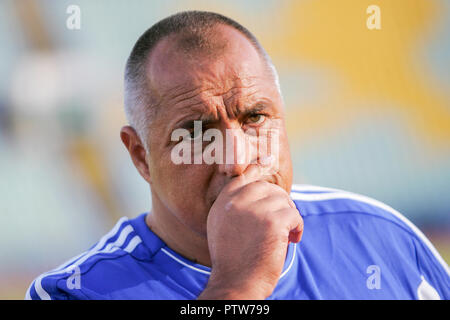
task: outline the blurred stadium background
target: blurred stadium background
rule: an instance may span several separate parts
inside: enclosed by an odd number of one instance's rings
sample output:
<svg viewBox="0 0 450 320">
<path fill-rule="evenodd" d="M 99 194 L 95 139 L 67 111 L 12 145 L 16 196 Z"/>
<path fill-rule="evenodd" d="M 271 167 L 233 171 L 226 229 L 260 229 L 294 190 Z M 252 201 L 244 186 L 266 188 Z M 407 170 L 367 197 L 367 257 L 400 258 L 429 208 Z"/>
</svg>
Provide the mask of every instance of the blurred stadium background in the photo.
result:
<svg viewBox="0 0 450 320">
<path fill-rule="evenodd" d="M 253 31 L 272 57 L 279 71 L 286 104 L 288 128 L 295 167 L 295 182 L 340 188 L 367 195 L 387 203 L 398 210 L 425 232 L 448 263 L 450 254 L 450 0 L 336 0 L 166 1 L 84 1 L 83 0 L 0 1 L 0 273 L 0 299 L 22 299 L 29 284 L 35 277 L 88 248 L 104 234 L 120 216 L 134 217 L 151 207 L 148 187 L 138 175 L 120 141 L 119 131 L 125 120 L 122 108 L 122 80 L 125 61 L 137 37 L 159 19 L 176 12 L 189 9 L 212 10 L 232 17 Z M 81 30 L 68 30 L 66 8 L 73 3 L 81 8 Z M 368 30 L 366 8 L 373 3 L 381 8 L 381 30 Z"/>
</svg>

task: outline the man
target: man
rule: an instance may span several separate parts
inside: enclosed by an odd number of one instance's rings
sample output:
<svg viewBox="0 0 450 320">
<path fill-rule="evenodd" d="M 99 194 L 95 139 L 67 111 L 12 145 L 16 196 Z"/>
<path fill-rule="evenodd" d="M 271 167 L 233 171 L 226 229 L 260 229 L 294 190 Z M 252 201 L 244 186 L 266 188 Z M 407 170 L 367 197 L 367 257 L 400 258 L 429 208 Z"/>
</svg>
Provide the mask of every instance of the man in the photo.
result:
<svg viewBox="0 0 450 320">
<path fill-rule="evenodd" d="M 292 186 L 292 167 L 284 122 L 283 104 L 276 72 L 267 54 L 252 34 L 239 24 L 218 14 L 192 11 L 180 13 L 160 21 L 144 33 L 135 45 L 127 62 L 125 78 L 125 108 L 130 124 L 121 129 L 121 138 L 136 168 L 151 187 L 152 210 L 131 220 L 124 218 L 91 249 L 57 268 L 38 277 L 31 285 L 25 297 L 31 299 L 377 299 L 450 299 L 449 268 L 430 243 L 419 230 L 395 210 L 375 200 L 339 190 L 308 186 Z M 273 141 L 277 151 L 261 148 L 263 138 Z M 239 142 L 244 142 L 246 152 L 239 151 Z M 220 142 L 222 137 L 227 138 L 225 144 Z"/>
</svg>

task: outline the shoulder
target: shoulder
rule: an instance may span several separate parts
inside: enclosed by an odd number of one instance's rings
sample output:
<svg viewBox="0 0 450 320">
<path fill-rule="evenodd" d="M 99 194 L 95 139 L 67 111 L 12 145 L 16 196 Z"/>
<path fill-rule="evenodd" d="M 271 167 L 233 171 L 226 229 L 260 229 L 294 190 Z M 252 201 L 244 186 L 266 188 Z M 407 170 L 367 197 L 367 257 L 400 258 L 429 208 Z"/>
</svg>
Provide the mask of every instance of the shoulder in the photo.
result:
<svg viewBox="0 0 450 320">
<path fill-rule="evenodd" d="M 379 218 L 394 224 L 402 228 L 407 232 L 411 232 L 420 237 L 424 237 L 422 232 L 410 221 L 402 214 L 388 205 L 382 202 L 364 195 L 359 194 L 343 190 L 317 186 L 309 185 L 299 185 L 297 184 L 292 186 L 291 192 L 291 196 L 301 213 L 303 217 L 330 215 L 336 216 L 349 214 L 362 215 L 370 219 L 375 218 Z"/>
<path fill-rule="evenodd" d="M 103 298 L 99 292 L 108 292 L 107 288 L 110 284 L 107 280 L 111 274 L 123 272 L 123 268 L 134 268 L 138 259 L 146 259 L 143 255 L 142 241 L 136 232 L 132 222 L 128 218 L 124 217 L 117 222 L 115 226 L 94 245 L 88 250 L 64 263 L 58 267 L 37 277 L 32 283 L 26 293 L 26 299 L 50 300 L 51 299 L 76 299 Z"/>
<path fill-rule="evenodd" d="M 394 248 L 396 243 L 403 242 L 407 242 L 414 254 L 421 255 L 431 260 L 448 275 L 450 274 L 449 267 L 429 240 L 420 229 L 402 214 L 388 205 L 375 199 L 359 194 L 338 189 L 309 185 L 301 185 L 297 184 L 292 186 L 291 193 L 291 197 L 295 203 L 305 221 L 305 225 L 311 220 L 320 220 L 319 224 L 325 220 L 332 221 L 334 224 L 347 229 L 353 228 L 362 239 L 382 241 L 393 243 L 389 247 Z"/>
</svg>

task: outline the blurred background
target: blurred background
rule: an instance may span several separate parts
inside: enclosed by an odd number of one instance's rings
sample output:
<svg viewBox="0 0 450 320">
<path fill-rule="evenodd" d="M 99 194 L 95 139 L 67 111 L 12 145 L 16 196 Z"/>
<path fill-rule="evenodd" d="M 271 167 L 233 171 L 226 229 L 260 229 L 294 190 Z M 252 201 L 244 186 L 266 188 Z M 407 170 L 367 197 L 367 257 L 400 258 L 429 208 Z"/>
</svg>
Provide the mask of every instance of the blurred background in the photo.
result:
<svg viewBox="0 0 450 320">
<path fill-rule="evenodd" d="M 270 54 L 279 73 L 287 111 L 287 124 L 293 157 L 295 182 L 339 188 L 363 194 L 384 202 L 401 212 L 426 234 L 449 264 L 450 254 L 450 0 L 308 0 L 152 1 L 2 0 L 0 4 L 0 228 L 0 299 L 23 299 L 26 290 L 34 278 L 90 247 L 122 216 L 134 217 L 151 208 L 149 188 L 139 176 L 119 138 L 119 130 L 126 122 L 123 110 L 123 72 L 126 59 L 137 38 L 149 27 L 160 19 L 182 10 L 195 9 L 215 11 L 231 17 L 251 30 Z M 381 29 L 369 30 L 366 23 L 371 14 L 365 12 L 369 5 L 380 6 Z M 67 9 L 74 4 L 80 11 L 80 29 L 71 29 L 67 23 L 74 12 Z"/>
</svg>

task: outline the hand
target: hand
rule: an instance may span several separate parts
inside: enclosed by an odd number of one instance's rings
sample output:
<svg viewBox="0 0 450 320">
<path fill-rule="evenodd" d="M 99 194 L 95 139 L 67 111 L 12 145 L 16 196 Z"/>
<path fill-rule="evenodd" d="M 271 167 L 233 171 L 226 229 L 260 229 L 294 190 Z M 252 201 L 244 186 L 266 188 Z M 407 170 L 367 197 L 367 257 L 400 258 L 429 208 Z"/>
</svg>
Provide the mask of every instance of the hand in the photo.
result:
<svg viewBox="0 0 450 320">
<path fill-rule="evenodd" d="M 283 267 L 289 242 L 300 242 L 303 229 L 303 221 L 293 202 L 286 191 L 277 185 L 263 180 L 261 173 L 263 168 L 256 164 L 251 164 L 243 174 L 235 178 L 223 188 L 210 210 L 207 222 L 207 236 L 212 268 L 212 272 L 207 286 L 198 299 L 265 299 L 272 293 L 277 283 Z"/>
</svg>

